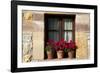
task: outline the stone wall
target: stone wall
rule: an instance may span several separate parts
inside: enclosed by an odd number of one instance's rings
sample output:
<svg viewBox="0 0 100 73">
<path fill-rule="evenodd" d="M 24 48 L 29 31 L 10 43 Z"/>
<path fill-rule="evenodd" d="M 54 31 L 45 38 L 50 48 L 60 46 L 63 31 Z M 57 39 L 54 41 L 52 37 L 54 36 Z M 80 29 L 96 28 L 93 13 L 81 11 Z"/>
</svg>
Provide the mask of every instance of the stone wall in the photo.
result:
<svg viewBox="0 0 100 73">
<path fill-rule="evenodd" d="M 76 58 L 79 59 L 87 59 L 89 56 L 89 49 L 88 45 L 89 47 L 88 42 L 89 40 L 88 39 L 89 35 L 88 37 L 90 29 L 89 26 L 90 28 L 89 18 L 90 20 L 89 15 L 90 14 L 76 14 L 75 27 L 75 38 L 78 48 L 76 51 Z"/>
<path fill-rule="evenodd" d="M 46 12 L 41 12 L 27 11 L 23 11 L 23 31 L 29 31 L 33 32 L 33 60 L 43 60 L 44 58 L 44 13 L 48 13 Z M 80 13 L 73 13 L 76 15 L 75 24 L 75 40 L 77 44 L 78 48 L 76 51 L 76 58 L 79 59 L 84 59 L 88 58 L 89 51 L 88 44 L 88 36 L 90 27 L 89 23 L 90 25 L 89 20 L 89 14 L 83 14 L 85 13 L 78 14 Z"/>
<path fill-rule="evenodd" d="M 23 23 L 23 31 L 29 31 L 33 32 L 33 60 L 43 60 L 44 58 L 44 14 L 40 12 L 41 13 L 29 11 L 23 11 L 23 20 L 24 18 Z M 25 17 L 24 17 L 25 15 L 27 19 L 25 21 Z M 29 17 L 31 19 L 27 20 L 29 18 L 27 16 L 31 16 Z"/>
</svg>

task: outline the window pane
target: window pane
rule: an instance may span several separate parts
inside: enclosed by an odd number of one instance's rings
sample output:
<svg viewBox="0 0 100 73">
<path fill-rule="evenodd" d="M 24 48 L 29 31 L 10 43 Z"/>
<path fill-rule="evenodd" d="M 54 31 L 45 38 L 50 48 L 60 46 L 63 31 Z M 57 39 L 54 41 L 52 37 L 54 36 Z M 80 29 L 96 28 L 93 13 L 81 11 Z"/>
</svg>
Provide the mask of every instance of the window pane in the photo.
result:
<svg viewBox="0 0 100 73">
<path fill-rule="evenodd" d="M 72 30 L 72 19 L 64 19 L 64 30 Z"/>
<path fill-rule="evenodd" d="M 48 21 L 48 29 L 51 30 L 58 30 L 59 28 L 59 19 L 57 18 L 49 18 Z"/>
<path fill-rule="evenodd" d="M 68 35 L 67 31 L 66 33 L 65 31 L 63 37 L 66 42 L 68 38 L 67 34 Z"/>
<path fill-rule="evenodd" d="M 73 38 L 72 33 L 73 32 L 64 32 L 64 35 L 63 36 L 64 40 L 68 41 L 72 40 L 72 36 Z"/>
<path fill-rule="evenodd" d="M 49 32 L 49 39 L 51 39 L 57 41 L 59 40 L 59 37 L 58 32 Z"/>
<path fill-rule="evenodd" d="M 72 40 L 72 32 L 68 32 L 68 41 Z"/>
</svg>

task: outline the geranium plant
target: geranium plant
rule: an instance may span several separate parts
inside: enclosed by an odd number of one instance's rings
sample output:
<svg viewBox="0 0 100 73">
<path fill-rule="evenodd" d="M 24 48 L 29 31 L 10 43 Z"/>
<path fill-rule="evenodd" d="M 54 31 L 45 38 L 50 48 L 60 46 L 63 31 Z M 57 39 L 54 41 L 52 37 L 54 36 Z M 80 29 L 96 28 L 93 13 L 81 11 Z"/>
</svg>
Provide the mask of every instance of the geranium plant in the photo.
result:
<svg viewBox="0 0 100 73">
<path fill-rule="evenodd" d="M 48 40 L 48 43 L 47 41 L 45 50 L 47 51 L 51 51 L 53 49 L 54 45 L 54 40 Z"/>
<path fill-rule="evenodd" d="M 72 50 L 77 49 L 76 43 L 74 41 L 70 40 L 69 42 L 65 42 L 65 49 L 63 49 L 67 52 Z"/>
<path fill-rule="evenodd" d="M 62 50 L 63 52 L 64 48 L 64 43 L 65 43 L 64 39 L 62 39 L 59 41 L 54 43 L 54 47 L 56 51 Z"/>
<path fill-rule="evenodd" d="M 47 43 L 47 47 L 49 51 L 49 48 L 52 48 L 56 50 L 56 51 L 63 50 L 68 51 L 76 49 L 77 47 L 75 42 L 71 40 L 69 42 L 65 41 L 63 38 L 59 41 L 56 41 L 56 42 L 53 40 L 49 40 Z"/>
<path fill-rule="evenodd" d="M 48 40 L 47 44 L 45 49 L 47 53 L 47 57 L 48 59 L 52 59 L 53 57 L 53 51 L 52 53 L 53 49 L 54 41 L 52 40 Z"/>
</svg>

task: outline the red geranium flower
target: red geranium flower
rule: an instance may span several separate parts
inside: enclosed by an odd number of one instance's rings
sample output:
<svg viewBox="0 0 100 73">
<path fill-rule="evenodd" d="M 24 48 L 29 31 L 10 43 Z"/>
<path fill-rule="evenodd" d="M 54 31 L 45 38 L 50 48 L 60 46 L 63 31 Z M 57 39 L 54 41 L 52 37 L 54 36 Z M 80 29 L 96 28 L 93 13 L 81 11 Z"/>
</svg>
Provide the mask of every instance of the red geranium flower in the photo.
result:
<svg viewBox="0 0 100 73">
<path fill-rule="evenodd" d="M 53 40 L 48 40 L 47 45 L 49 45 L 54 49 L 57 51 L 67 49 L 76 49 L 76 46 L 75 41 L 74 43 L 71 39 L 70 42 L 65 41 L 63 38 L 59 41 L 56 41 L 56 42 Z"/>
</svg>

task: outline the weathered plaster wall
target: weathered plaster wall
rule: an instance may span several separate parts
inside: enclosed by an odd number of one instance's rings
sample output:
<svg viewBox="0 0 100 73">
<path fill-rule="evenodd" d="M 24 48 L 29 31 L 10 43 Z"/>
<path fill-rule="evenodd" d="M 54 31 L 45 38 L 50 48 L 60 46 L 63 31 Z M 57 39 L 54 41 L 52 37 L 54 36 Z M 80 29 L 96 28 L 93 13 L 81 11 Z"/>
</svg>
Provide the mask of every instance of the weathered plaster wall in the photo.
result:
<svg viewBox="0 0 100 73">
<path fill-rule="evenodd" d="M 88 41 L 89 29 L 90 29 L 89 26 L 90 28 L 89 18 L 89 14 L 76 14 L 75 27 L 75 38 L 78 48 L 76 51 L 76 58 L 79 59 L 87 59 L 89 56 L 89 50 L 88 45 L 89 47 L 88 43 L 89 39 Z"/>
<path fill-rule="evenodd" d="M 33 44 L 34 42 L 33 47 L 33 59 L 37 60 L 35 59 L 40 60 L 44 59 L 44 17 L 43 13 L 34 13 L 33 11 L 33 20 L 32 24 L 33 28 Z"/>
</svg>

